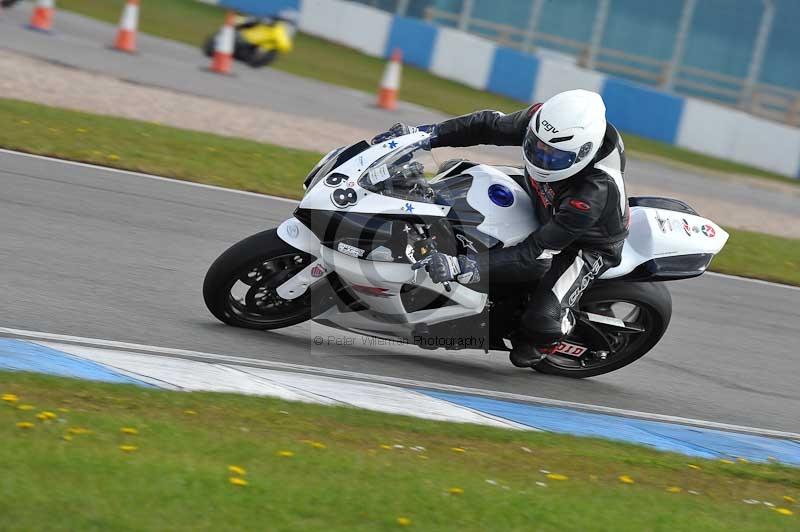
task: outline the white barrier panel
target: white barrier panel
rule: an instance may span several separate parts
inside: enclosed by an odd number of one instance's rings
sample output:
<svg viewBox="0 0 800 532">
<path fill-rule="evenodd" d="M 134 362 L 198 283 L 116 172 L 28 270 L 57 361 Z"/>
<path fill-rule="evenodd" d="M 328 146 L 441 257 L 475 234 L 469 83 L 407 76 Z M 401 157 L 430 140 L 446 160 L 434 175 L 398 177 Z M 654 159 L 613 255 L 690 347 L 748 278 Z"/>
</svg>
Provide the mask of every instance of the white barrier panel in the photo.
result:
<svg viewBox="0 0 800 532">
<path fill-rule="evenodd" d="M 441 77 L 460 82 L 477 89 L 486 89 L 496 46 L 491 41 L 449 28 L 439 28 L 438 34 L 434 49 L 430 70 Z"/>
<path fill-rule="evenodd" d="M 687 98 L 684 103 L 684 107 L 676 138 L 676 144 L 690 150 L 703 153 L 725 159 L 731 159 L 737 128 L 741 126 L 744 113 L 699 100 Z"/>
<path fill-rule="evenodd" d="M 536 102 L 542 102 L 560 92 L 575 89 L 583 89 L 601 93 L 605 76 L 597 72 L 580 68 L 560 61 L 541 58 L 531 101 Z"/>
<path fill-rule="evenodd" d="M 741 111 L 687 97 L 675 144 L 690 150 L 768 170 L 792 177 L 796 177 L 800 168 L 800 130 L 751 115 Z"/>
<path fill-rule="evenodd" d="M 393 17 L 388 13 L 371 7 L 340 0 L 303 0 L 301 4 L 299 25 L 301 30 L 310 34 L 357 49 L 369 55 L 383 57 Z"/>
<path fill-rule="evenodd" d="M 736 134 L 733 146 L 731 158 L 735 161 L 766 169 L 792 177 L 797 177 L 800 164 L 800 131 L 792 127 L 770 121 L 747 114 L 743 114 L 742 122 L 736 126 Z"/>
</svg>

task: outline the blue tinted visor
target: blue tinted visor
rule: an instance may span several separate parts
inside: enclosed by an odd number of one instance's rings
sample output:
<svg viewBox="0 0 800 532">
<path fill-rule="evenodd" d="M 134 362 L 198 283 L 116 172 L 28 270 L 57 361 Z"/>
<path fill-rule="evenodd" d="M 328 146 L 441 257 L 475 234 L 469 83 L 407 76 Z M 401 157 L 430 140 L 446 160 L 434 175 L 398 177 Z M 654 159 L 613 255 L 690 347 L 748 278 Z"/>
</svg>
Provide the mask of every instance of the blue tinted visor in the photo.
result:
<svg viewBox="0 0 800 532">
<path fill-rule="evenodd" d="M 545 170 L 563 170 L 570 167 L 577 160 L 577 155 L 575 152 L 559 150 L 547 144 L 537 137 L 533 131 L 529 130 L 526 135 L 523 146 L 524 155 L 529 162 L 538 168 Z"/>
</svg>

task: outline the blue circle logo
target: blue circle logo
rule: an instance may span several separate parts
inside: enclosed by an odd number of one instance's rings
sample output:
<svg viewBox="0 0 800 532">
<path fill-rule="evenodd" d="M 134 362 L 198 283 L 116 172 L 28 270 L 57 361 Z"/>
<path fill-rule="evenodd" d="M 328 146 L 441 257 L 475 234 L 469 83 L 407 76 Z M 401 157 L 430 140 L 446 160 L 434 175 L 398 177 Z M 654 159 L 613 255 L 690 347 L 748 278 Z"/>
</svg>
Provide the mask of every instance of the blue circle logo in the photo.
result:
<svg viewBox="0 0 800 532">
<path fill-rule="evenodd" d="M 514 196 L 512 191 L 504 185 L 500 184 L 493 184 L 488 189 L 488 196 L 493 203 L 501 207 L 510 207 L 514 202 Z"/>
</svg>

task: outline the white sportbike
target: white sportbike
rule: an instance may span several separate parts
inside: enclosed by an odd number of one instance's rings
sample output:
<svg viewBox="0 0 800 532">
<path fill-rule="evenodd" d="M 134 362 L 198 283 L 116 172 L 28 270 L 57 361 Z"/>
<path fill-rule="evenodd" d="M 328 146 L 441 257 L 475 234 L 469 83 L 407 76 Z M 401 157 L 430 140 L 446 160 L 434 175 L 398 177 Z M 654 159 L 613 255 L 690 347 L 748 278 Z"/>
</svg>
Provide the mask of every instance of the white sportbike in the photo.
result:
<svg viewBox="0 0 800 532">
<path fill-rule="evenodd" d="M 453 255 L 478 253 L 519 243 L 539 227 L 523 172 L 517 167 L 490 166 L 465 160 L 451 160 L 439 166 L 428 146 L 428 133 L 417 132 L 374 145 L 364 141 L 329 152 L 305 179 L 305 195 L 292 217 L 275 228 L 251 236 L 227 249 L 211 266 L 204 281 L 204 298 L 209 311 L 226 324 L 255 329 L 279 329 L 309 320 L 364 335 L 413 344 L 423 348 L 509 350 L 508 339 L 518 327 L 522 311 L 535 286 L 511 286 L 483 271 L 481 285 L 434 284 L 423 269 L 413 270 L 410 266 L 435 250 Z M 641 196 L 629 199 L 631 225 L 620 265 L 605 272 L 584 294 L 573 312 L 573 326 L 554 353 L 536 366 L 537 371 L 579 378 L 608 373 L 635 361 L 653 348 L 667 330 L 671 315 L 671 296 L 662 282 L 701 276 L 727 240 L 729 234 L 679 200 Z"/>
</svg>

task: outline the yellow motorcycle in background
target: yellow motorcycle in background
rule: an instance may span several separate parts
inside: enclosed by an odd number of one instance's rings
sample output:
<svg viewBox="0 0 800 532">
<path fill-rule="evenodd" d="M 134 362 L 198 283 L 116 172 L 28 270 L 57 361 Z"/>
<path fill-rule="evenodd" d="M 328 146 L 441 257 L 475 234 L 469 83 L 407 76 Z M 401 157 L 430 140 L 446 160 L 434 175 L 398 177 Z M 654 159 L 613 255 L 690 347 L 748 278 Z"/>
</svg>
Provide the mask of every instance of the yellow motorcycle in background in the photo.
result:
<svg viewBox="0 0 800 532">
<path fill-rule="evenodd" d="M 293 41 L 296 30 L 296 23 L 293 19 L 286 17 L 261 18 L 237 16 L 234 22 L 235 36 L 234 58 L 244 62 L 255 68 L 265 66 L 273 62 L 279 54 L 289 53 L 293 48 Z M 219 33 L 208 37 L 204 46 L 204 53 L 210 57 L 214 54 L 215 46 Z"/>
</svg>

